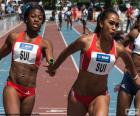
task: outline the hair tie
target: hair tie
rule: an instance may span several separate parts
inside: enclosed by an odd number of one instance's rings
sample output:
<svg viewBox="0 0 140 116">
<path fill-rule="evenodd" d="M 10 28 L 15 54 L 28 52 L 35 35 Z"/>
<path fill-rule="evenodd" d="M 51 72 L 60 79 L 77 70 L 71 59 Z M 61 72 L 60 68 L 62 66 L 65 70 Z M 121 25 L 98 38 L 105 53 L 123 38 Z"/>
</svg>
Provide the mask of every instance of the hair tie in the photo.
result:
<svg viewBox="0 0 140 116">
<path fill-rule="evenodd" d="M 25 11 L 26 12 L 29 8 L 30 10 L 31 5 L 30 7 L 30 4 L 26 4 Z"/>
</svg>

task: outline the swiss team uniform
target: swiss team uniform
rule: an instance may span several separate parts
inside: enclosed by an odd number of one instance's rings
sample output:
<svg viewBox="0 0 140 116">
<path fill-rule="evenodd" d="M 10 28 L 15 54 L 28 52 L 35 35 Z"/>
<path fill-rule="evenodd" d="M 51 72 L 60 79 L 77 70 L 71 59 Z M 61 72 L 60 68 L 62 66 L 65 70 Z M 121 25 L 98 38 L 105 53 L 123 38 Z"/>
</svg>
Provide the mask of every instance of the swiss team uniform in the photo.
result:
<svg viewBox="0 0 140 116">
<path fill-rule="evenodd" d="M 16 40 L 13 46 L 12 47 L 12 62 L 18 62 L 22 63 L 35 65 L 37 68 L 41 63 L 42 54 L 41 49 L 39 45 L 40 45 L 41 37 L 39 36 L 36 37 L 34 41 L 35 42 L 29 43 L 27 43 L 23 42 L 23 39 L 26 33 L 25 32 L 21 32 L 23 33 L 20 33 L 18 38 Z M 6 86 L 10 86 L 17 90 L 18 95 L 21 99 L 21 100 L 29 96 L 31 96 L 35 95 L 35 87 L 25 87 L 14 83 L 8 80 Z"/>
<path fill-rule="evenodd" d="M 94 74 L 101 75 L 108 75 L 111 69 L 114 65 L 114 64 L 116 61 L 116 47 L 115 40 L 113 40 L 112 44 L 112 48 L 108 54 L 103 52 L 102 52 L 96 48 L 96 35 L 97 37 L 96 32 L 93 36 L 93 39 L 90 47 L 86 52 L 82 53 L 81 52 L 80 65 L 80 70 L 83 70 Z M 96 98 L 98 96 L 82 96 L 77 94 L 79 93 L 76 93 L 73 89 L 72 91 L 72 95 L 76 97 L 75 98 L 87 108 L 88 108 L 88 107 L 92 100 Z M 99 95 L 104 95 L 108 94 L 108 91 L 104 91 L 104 92 Z"/>
</svg>

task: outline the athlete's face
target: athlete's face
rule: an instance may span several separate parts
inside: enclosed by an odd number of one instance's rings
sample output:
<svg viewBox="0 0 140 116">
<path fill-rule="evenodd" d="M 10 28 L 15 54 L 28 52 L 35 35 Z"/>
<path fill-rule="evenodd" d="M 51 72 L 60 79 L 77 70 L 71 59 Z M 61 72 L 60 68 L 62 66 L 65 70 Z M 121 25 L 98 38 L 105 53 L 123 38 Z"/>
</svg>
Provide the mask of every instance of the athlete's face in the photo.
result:
<svg viewBox="0 0 140 116">
<path fill-rule="evenodd" d="M 101 23 L 101 27 L 103 31 L 104 34 L 108 39 L 113 37 L 115 35 L 117 28 L 118 30 L 119 24 L 119 16 L 113 13 L 108 14 L 108 17 Z"/>
<path fill-rule="evenodd" d="M 41 11 L 37 9 L 34 9 L 30 11 L 27 22 L 28 23 L 28 27 L 33 30 L 35 31 L 39 31 L 41 26 L 43 22 L 43 13 Z"/>
</svg>

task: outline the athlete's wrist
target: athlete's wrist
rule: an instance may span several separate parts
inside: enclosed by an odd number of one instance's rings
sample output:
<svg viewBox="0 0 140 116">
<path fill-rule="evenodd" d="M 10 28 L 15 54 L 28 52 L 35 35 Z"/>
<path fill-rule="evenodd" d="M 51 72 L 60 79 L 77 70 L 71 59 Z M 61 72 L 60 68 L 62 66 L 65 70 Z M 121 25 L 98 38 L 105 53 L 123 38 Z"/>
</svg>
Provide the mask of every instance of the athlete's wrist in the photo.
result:
<svg viewBox="0 0 140 116">
<path fill-rule="evenodd" d="M 49 61 L 50 66 L 51 65 L 54 64 L 54 59 L 52 57 Z"/>
</svg>

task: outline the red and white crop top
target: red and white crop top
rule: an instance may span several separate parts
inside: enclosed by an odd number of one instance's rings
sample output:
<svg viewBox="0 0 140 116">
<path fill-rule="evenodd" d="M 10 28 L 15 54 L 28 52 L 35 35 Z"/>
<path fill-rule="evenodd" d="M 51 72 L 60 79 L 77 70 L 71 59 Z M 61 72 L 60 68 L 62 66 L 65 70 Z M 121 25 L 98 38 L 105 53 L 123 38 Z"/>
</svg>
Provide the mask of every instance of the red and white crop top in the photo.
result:
<svg viewBox="0 0 140 116">
<path fill-rule="evenodd" d="M 82 53 L 81 52 L 80 65 L 80 69 L 86 71 L 90 72 L 91 73 L 102 75 L 106 75 L 109 74 L 110 71 L 112 67 L 113 67 L 116 60 L 115 53 L 116 53 L 115 40 L 113 42 L 112 48 L 109 53 L 110 54 L 104 53 L 100 51 L 96 48 L 96 34 L 94 34 L 93 37 L 92 43 L 90 47 L 86 52 Z"/>
<path fill-rule="evenodd" d="M 18 39 L 17 37 L 16 41 L 13 46 L 12 51 L 12 61 L 14 61 L 27 64 L 34 64 L 38 66 L 41 64 L 41 57 L 42 59 L 41 49 L 39 45 L 41 40 L 41 37 L 39 36 L 36 37 L 34 41 L 35 42 L 29 43 L 23 42 L 23 37 L 25 36 L 25 32 L 21 32 L 23 33 L 20 33 Z"/>
</svg>

